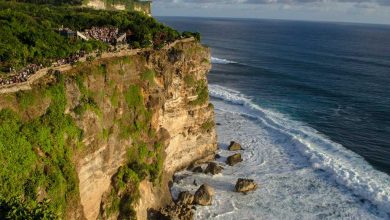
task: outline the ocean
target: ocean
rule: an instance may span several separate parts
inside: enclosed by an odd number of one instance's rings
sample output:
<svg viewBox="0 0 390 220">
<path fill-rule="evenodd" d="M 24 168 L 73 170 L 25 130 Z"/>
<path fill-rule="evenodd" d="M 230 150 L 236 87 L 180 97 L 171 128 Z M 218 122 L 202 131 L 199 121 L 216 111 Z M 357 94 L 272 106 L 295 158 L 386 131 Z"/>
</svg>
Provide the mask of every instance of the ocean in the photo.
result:
<svg viewBox="0 0 390 220">
<path fill-rule="evenodd" d="M 180 30 L 199 31 L 202 35 L 202 42 L 212 49 L 212 69 L 208 76 L 211 101 L 215 105 L 220 160 L 221 165 L 231 152 L 226 151 L 227 145 L 232 139 L 242 143 L 244 162 L 233 167 L 226 167 L 222 174 L 211 176 L 203 174 L 191 174 L 187 171 L 176 174 L 184 178 L 173 186 L 174 193 L 184 189 L 193 191 L 197 188 L 192 182 L 207 183 L 216 188 L 216 200 L 211 207 L 199 207 L 196 212 L 197 219 L 390 219 L 390 30 L 390 26 L 382 25 L 246 19 L 204 18 L 158 17 L 160 21 Z M 235 180 L 240 177 L 256 179 L 260 187 L 256 192 L 244 196 L 233 192 Z"/>
</svg>

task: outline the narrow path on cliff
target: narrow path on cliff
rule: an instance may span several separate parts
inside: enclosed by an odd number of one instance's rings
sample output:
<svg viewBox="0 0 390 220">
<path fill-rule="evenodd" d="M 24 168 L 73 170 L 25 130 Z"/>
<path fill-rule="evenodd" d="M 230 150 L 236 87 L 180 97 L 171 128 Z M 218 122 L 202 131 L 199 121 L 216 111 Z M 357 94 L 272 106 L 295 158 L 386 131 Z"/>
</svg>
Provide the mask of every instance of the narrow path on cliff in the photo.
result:
<svg viewBox="0 0 390 220">
<path fill-rule="evenodd" d="M 0 94 L 11 93 L 26 90 L 31 90 L 31 85 L 36 81 L 48 74 L 49 70 L 56 71 L 66 71 L 71 69 L 74 67 L 70 64 L 64 64 L 59 66 L 53 67 L 48 67 L 41 69 L 31 76 L 27 81 L 19 83 L 15 83 L 7 85 L 0 86 Z M 125 49 L 115 52 L 105 52 L 100 55 L 97 59 L 105 59 L 115 57 L 131 56 L 143 52 L 150 51 L 154 50 L 150 48 L 145 48 L 143 49 Z M 190 42 L 196 40 L 192 37 L 186 38 L 177 40 L 163 47 L 162 50 L 168 50 L 173 47 L 178 43 Z M 86 62 L 87 58 L 85 57 L 92 55 L 96 58 L 96 53 L 88 54 L 84 57 L 77 61 L 82 62 Z"/>
</svg>

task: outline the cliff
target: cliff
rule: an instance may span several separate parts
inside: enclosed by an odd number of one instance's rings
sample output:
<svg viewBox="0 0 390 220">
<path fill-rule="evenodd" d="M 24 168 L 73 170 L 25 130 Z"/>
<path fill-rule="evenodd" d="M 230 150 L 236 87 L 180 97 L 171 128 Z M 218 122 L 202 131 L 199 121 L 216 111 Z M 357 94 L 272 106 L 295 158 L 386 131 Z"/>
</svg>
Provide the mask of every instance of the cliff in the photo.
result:
<svg viewBox="0 0 390 220">
<path fill-rule="evenodd" d="M 148 208 L 158 208 L 171 200 L 168 185 L 173 172 L 183 168 L 197 160 L 213 156 L 216 146 L 213 106 L 208 102 L 207 80 L 206 75 L 210 68 L 210 50 L 193 41 L 191 42 L 180 42 L 168 49 L 144 51 L 136 54 L 97 59 L 93 61 L 78 64 L 69 70 L 60 73 L 56 71 L 34 82 L 31 90 L 5 94 L 0 94 L 0 147 L 3 165 L 0 169 L 3 187 L 0 191 L 1 195 L 20 195 L 25 203 L 50 200 L 46 208 L 67 219 L 127 219 L 131 218 L 146 219 Z"/>
<path fill-rule="evenodd" d="M 83 6 L 97 9 L 110 10 L 125 10 L 142 12 L 143 13 L 150 16 L 151 14 L 151 6 L 152 2 L 150 1 L 129 0 L 110 1 L 104 0 L 86 0 L 88 1 L 83 1 Z"/>
</svg>

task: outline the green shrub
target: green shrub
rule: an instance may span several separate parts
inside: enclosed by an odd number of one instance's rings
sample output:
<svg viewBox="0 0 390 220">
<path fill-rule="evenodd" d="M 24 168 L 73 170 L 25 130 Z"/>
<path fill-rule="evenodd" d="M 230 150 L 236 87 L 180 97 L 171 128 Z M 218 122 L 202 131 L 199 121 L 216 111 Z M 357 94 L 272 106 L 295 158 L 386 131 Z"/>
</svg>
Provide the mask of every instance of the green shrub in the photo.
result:
<svg viewBox="0 0 390 220">
<path fill-rule="evenodd" d="M 197 84 L 196 89 L 197 98 L 189 103 L 192 105 L 201 105 L 206 103 L 208 99 L 208 91 L 206 82 L 202 80 L 201 80 L 196 83 Z"/>
<path fill-rule="evenodd" d="M 210 131 L 215 125 L 214 121 L 210 120 L 208 121 L 207 121 L 201 125 L 201 128 L 203 132 L 210 132 Z"/>
<path fill-rule="evenodd" d="M 44 219 L 44 220 L 57 219 L 59 218 L 50 208 L 49 202 L 51 201 L 45 200 L 42 202 L 35 202 L 30 205 L 25 205 L 21 199 L 14 197 L 10 199 L 5 199 L 0 197 L 0 219 L 21 219 L 25 220 Z"/>
<path fill-rule="evenodd" d="M 130 109 L 137 109 L 142 108 L 143 104 L 143 99 L 140 86 L 136 85 L 130 85 L 124 95 L 125 95 L 125 100 L 127 104 Z"/>
<path fill-rule="evenodd" d="M 51 99 L 51 103 L 45 114 L 30 121 L 22 121 L 18 114 L 8 109 L 4 109 L 0 111 L 0 161 L 2 161 L 0 168 L 0 194 L 6 201 L 10 201 L 13 197 L 23 197 L 20 207 L 33 207 L 37 198 L 38 189 L 45 191 L 47 196 L 52 201 L 46 206 L 55 213 L 61 216 L 65 214 L 66 208 L 76 200 L 78 196 L 78 178 L 72 162 L 72 157 L 74 149 L 81 145 L 82 133 L 70 116 L 64 114 L 66 104 L 66 100 L 64 88 L 64 80 L 60 76 L 58 82 L 50 87 L 46 92 Z"/>
</svg>

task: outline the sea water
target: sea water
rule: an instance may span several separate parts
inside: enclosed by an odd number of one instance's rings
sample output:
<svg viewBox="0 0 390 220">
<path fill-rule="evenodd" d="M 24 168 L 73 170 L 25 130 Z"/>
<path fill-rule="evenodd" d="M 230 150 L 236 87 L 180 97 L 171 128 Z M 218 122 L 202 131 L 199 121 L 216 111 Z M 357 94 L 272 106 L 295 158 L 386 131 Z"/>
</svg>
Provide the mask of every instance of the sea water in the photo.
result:
<svg viewBox="0 0 390 220">
<path fill-rule="evenodd" d="M 303 22 L 267 20 L 158 18 L 164 22 L 182 30 L 198 31 L 202 33 L 204 43 L 211 47 L 213 68 L 209 76 L 211 101 L 215 105 L 218 139 L 221 157 L 218 161 L 223 165 L 230 152 L 226 151 L 227 144 L 233 139 L 243 145 L 243 162 L 233 167 L 226 166 L 222 174 L 213 176 L 185 171 L 177 174 L 182 180 L 173 187 L 174 196 L 182 189 L 194 191 L 198 187 L 192 183 L 208 183 L 216 189 L 215 201 L 211 207 L 199 207 L 195 215 L 200 219 L 390 219 L 390 95 L 390 27 L 381 25 Z M 254 179 L 259 185 L 259 189 L 247 195 L 234 193 L 235 180 L 242 177 Z"/>
</svg>

